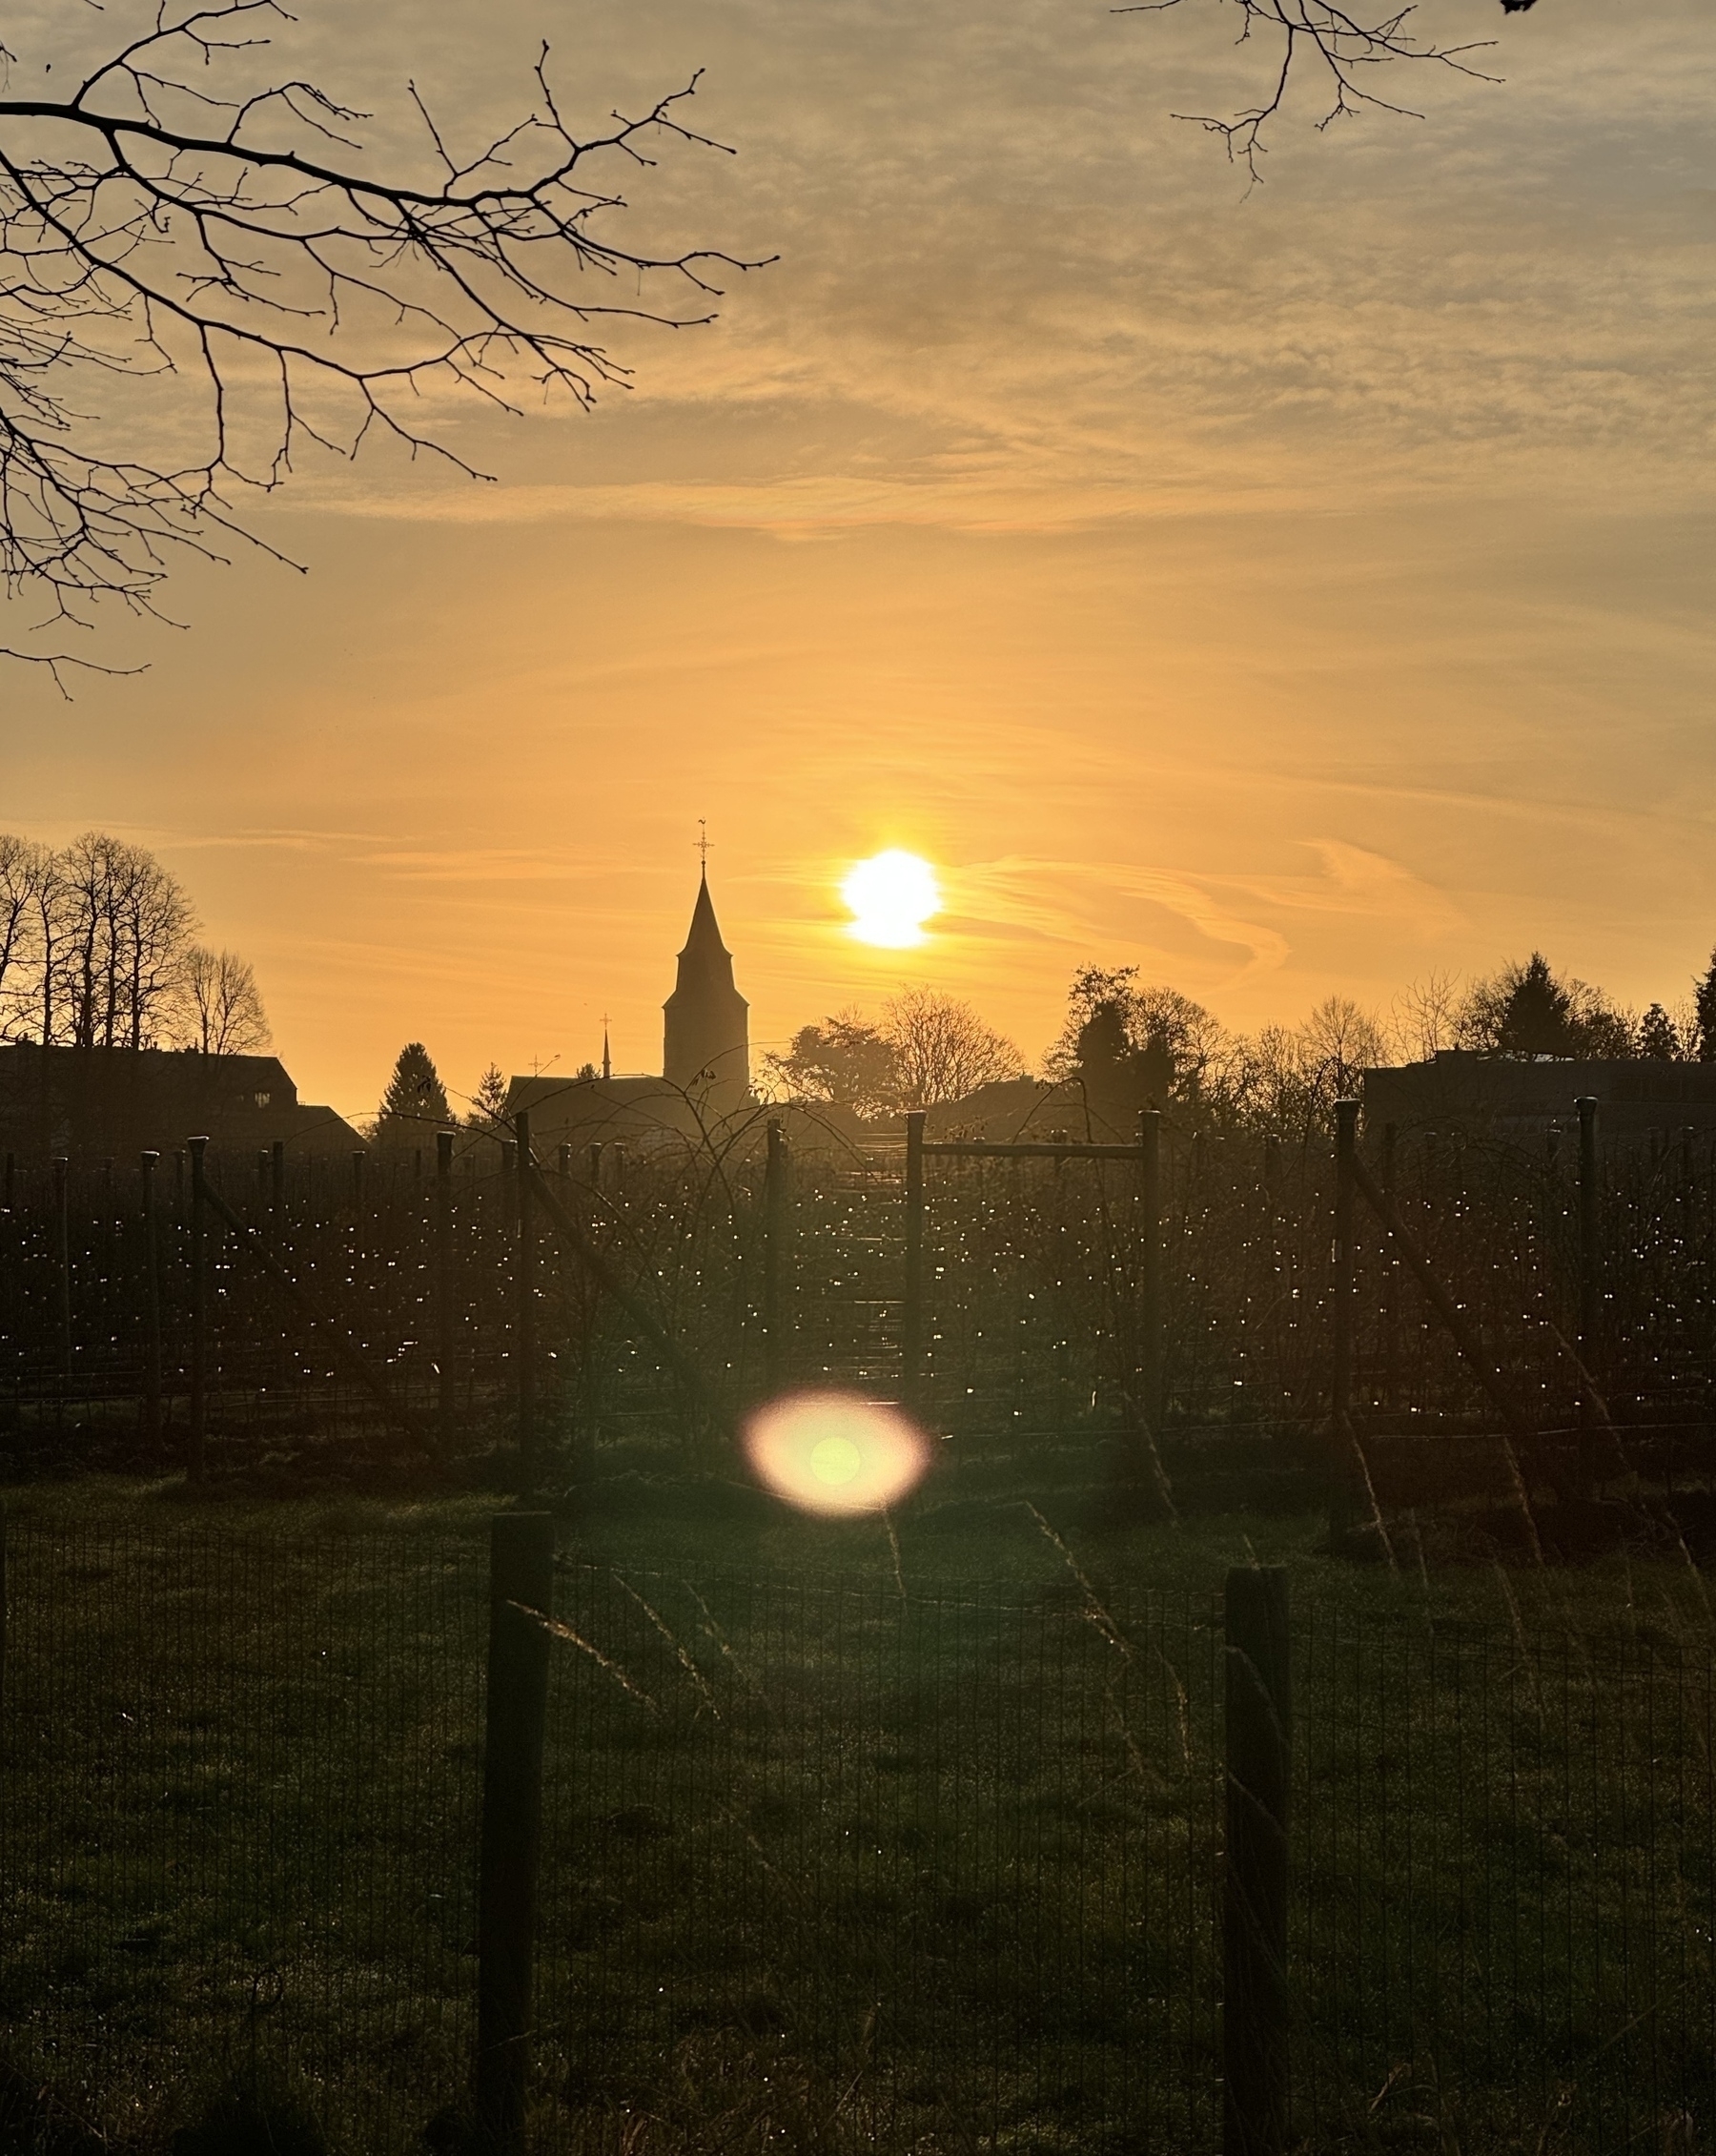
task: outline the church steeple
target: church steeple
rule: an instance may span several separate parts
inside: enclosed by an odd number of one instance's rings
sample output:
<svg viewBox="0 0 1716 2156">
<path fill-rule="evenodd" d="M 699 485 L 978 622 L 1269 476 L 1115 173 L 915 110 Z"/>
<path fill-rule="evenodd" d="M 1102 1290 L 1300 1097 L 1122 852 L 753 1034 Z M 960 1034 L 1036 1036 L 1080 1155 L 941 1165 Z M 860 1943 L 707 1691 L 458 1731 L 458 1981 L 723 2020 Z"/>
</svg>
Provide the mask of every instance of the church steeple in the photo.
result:
<svg viewBox="0 0 1716 2156">
<path fill-rule="evenodd" d="M 705 839 L 699 844 L 705 858 L 685 945 L 679 954 L 676 989 L 664 1005 L 664 1076 L 668 1081 L 724 1112 L 739 1108 L 748 1097 L 748 1005 L 735 986 L 732 956 L 723 942 L 707 882 Z"/>
</svg>

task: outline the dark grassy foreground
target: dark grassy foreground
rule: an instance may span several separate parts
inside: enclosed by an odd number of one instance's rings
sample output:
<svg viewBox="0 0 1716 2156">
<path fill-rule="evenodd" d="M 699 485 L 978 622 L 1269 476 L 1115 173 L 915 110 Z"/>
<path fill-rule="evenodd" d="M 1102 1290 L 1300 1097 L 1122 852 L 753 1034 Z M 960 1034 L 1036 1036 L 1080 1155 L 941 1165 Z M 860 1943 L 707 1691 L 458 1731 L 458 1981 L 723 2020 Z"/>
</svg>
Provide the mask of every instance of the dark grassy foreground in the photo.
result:
<svg viewBox="0 0 1716 2156">
<path fill-rule="evenodd" d="M 1109 1527 L 1087 1502 L 924 1504 L 887 1530 L 790 1519 L 740 1493 L 629 1485 L 566 1523 L 553 1684 L 536 2123 L 543 2148 L 1114 2151 L 1218 2146 L 1219 1584 L 1231 1562 L 1285 1562 L 1294 1581 L 1299 1721 L 1295 1936 L 1297 2105 L 1307 2146 L 1452 2149 L 1700 2146 L 1712 2131 L 1711 1623 L 1700 1576 L 1657 1558 L 1556 1572 L 1339 1568 L 1315 1556 L 1312 1520 Z M 472 2024 L 475 1854 L 487 1503 L 189 1506 L 170 1488 L 99 1483 L 15 1491 L 0 1836 L 0 2016 L 36 2127 L 147 2151 L 204 2120 L 185 2156 L 238 2146 L 242 2100 L 315 2122 L 332 2149 L 457 2146 Z"/>
</svg>

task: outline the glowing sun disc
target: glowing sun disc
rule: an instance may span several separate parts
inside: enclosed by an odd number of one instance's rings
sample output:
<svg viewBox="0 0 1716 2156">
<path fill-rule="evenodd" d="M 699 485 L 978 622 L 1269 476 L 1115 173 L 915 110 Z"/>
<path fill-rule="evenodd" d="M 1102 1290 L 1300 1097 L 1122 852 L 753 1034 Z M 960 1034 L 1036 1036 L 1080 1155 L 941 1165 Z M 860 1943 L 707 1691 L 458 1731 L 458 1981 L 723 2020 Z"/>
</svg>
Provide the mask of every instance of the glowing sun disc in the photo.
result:
<svg viewBox="0 0 1716 2156">
<path fill-rule="evenodd" d="M 758 1478 L 776 1493 L 805 1510 L 832 1515 L 879 1510 L 904 1495 L 921 1477 L 929 1464 L 930 1447 L 922 1433 L 898 1408 L 850 1394 L 829 1391 L 793 1394 L 768 1403 L 752 1413 L 744 1429 L 745 1451 Z"/>
<path fill-rule="evenodd" d="M 923 858 L 899 849 L 889 849 L 855 865 L 842 884 L 842 896 L 855 916 L 848 932 L 858 939 L 882 948 L 905 948 L 924 941 L 924 924 L 941 910 L 941 895 L 933 870 Z"/>
</svg>

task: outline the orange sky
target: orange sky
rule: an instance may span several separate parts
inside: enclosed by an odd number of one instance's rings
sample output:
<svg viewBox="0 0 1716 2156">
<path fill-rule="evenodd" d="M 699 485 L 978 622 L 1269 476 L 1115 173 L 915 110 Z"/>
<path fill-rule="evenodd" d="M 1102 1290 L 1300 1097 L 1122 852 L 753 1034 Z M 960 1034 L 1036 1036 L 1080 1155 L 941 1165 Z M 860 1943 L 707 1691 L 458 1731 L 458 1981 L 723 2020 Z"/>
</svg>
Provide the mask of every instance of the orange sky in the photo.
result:
<svg viewBox="0 0 1716 2156">
<path fill-rule="evenodd" d="M 760 1046 L 829 1010 L 922 979 L 969 995 L 1032 1055 L 1052 1037 L 1074 965 L 1133 962 L 1241 1025 L 1296 1016 L 1333 988 L 1377 1004 L 1427 970 L 1481 971 L 1533 945 L 1624 999 L 1677 998 L 1716 940 L 1710 706 L 1714 40 L 1694 0 L 1553 0 L 1505 26 L 1488 0 L 1430 0 L 1435 30 L 1502 35 L 1502 88 L 1434 79 L 1405 86 L 1427 115 L 1314 133 L 1309 105 L 1278 133 L 1265 188 L 1247 195 L 1212 139 L 1166 115 L 1239 101 L 1249 75 L 1214 10 L 1129 18 L 1052 0 L 1003 0 L 979 14 L 876 0 L 641 0 L 485 10 L 479 51 L 464 10 L 427 0 L 407 10 L 305 10 L 306 64 L 353 101 L 397 111 L 405 72 L 472 126 L 515 103 L 542 32 L 594 113 L 706 65 L 701 121 L 742 154 L 680 152 L 633 186 L 639 235 L 783 254 L 695 335 L 626 334 L 639 385 L 591 417 L 445 415 L 454 439 L 502 478 L 489 489 L 387 459 L 306 464 L 263 518 L 307 577 L 253 559 L 176 582 L 183 633 L 111 627 L 108 648 L 151 661 L 142 678 L 82 684 L 69 708 L 38 678 L 0 675 L 4 825 L 52 838 L 98 823 L 153 844 L 190 884 L 211 934 L 255 958 L 284 1056 L 306 1096 L 367 1113 L 403 1039 L 423 1037 L 459 1090 L 492 1057 L 512 1071 L 597 1054 L 605 1009 L 621 1068 L 659 1068 L 660 1013 L 695 888 L 697 818 L 709 819 L 713 888 Z M 942 866 L 950 914 L 918 952 L 868 953 L 842 934 L 836 886 L 854 857 L 897 843 Z"/>
</svg>

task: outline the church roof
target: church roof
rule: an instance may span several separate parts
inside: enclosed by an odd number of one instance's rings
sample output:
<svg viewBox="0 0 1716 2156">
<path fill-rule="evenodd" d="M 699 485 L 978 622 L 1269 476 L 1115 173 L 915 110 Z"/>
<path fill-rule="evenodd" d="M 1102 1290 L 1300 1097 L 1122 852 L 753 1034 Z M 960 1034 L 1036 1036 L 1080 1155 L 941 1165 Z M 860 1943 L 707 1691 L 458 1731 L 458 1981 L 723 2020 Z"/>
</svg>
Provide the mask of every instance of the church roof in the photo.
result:
<svg viewBox="0 0 1716 2156">
<path fill-rule="evenodd" d="M 679 955 L 681 959 L 716 957 L 730 958 L 731 955 L 724 945 L 712 904 L 705 873 L 701 880 L 685 945 Z"/>
</svg>

